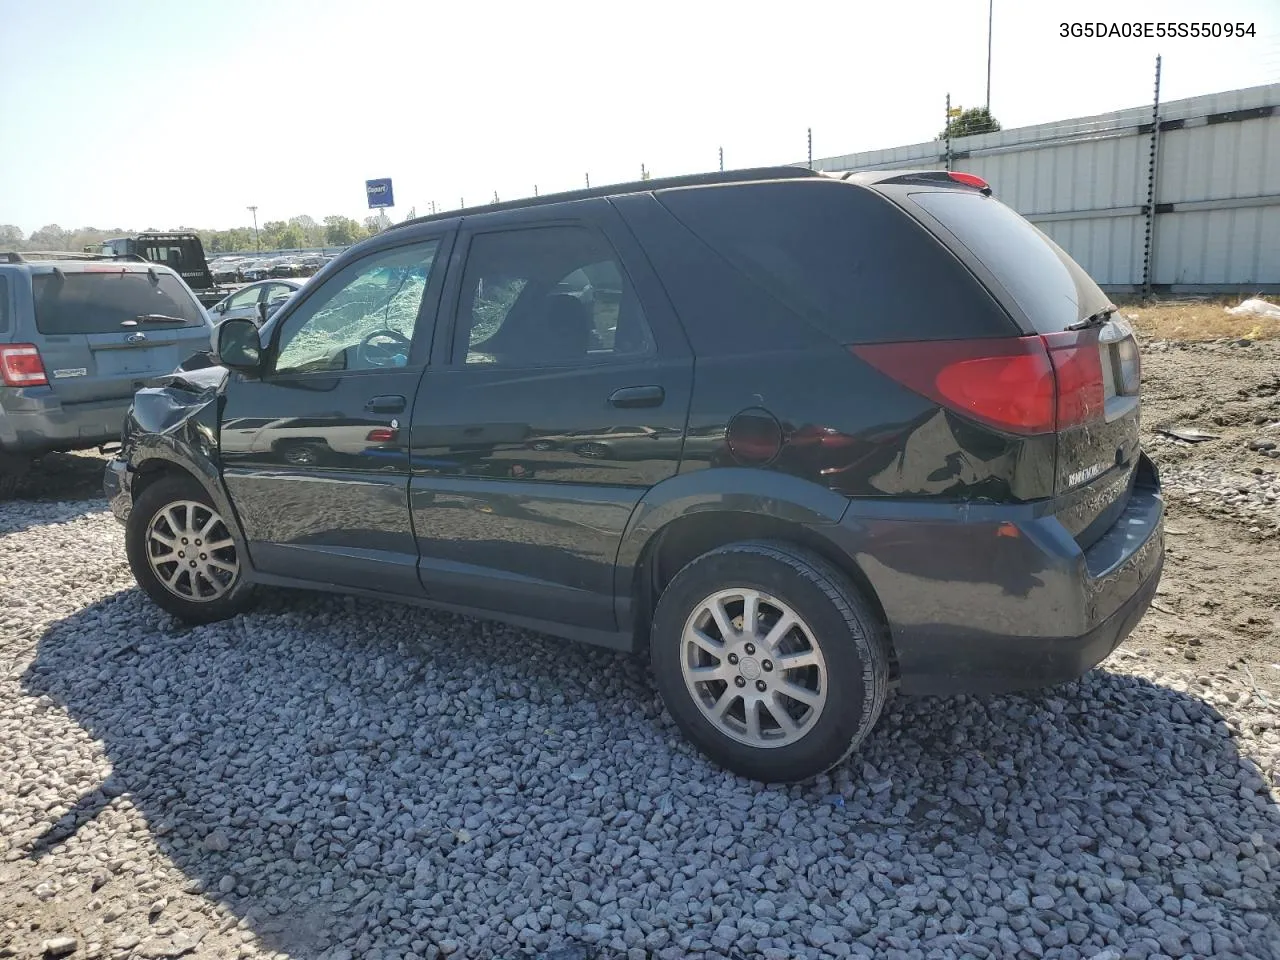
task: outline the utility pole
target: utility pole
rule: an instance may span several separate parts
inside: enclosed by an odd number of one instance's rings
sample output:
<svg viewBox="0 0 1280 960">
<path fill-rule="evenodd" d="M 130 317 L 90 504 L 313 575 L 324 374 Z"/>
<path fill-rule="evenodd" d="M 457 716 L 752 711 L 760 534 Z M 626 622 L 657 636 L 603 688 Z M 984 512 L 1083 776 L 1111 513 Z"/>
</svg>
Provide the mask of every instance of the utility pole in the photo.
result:
<svg viewBox="0 0 1280 960">
<path fill-rule="evenodd" d="M 255 205 L 251 205 L 246 208 L 251 211 L 253 215 L 253 219 L 255 235 L 255 245 L 257 253 L 261 253 L 261 249 L 259 237 L 258 227 L 256 219 L 256 210 L 259 208 Z"/>
<path fill-rule="evenodd" d="M 986 91 L 986 108 L 989 119 L 990 115 L 991 72 L 992 54 L 992 36 L 993 6 L 994 0 L 989 0 L 988 44 Z"/>
<path fill-rule="evenodd" d="M 1145 230 L 1142 290 L 1144 299 L 1150 298 L 1152 291 L 1155 238 L 1157 183 L 1159 154 L 1160 114 L 1160 90 L 1161 56 L 1157 55 L 1155 63 L 1155 76 L 1151 130 L 1149 148 L 1149 163 L 1147 193 L 1147 200 L 1144 210 L 1146 223 Z"/>
<path fill-rule="evenodd" d="M 722 173 L 724 169 L 724 154 L 723 147 L 719 147 L 719 169 Z"/>
<path fill-rule="evenodd" d="M 587 189 L 590 189 L 590 185 L 589 172 L 585 174 L 585 180 Z"/>
<path fill-rule="evenodd" d="M 952 120 L 950 92 L 946 94 L 945 121 L 945 169 L 950 171 L 952 162 L 951 149 L 951 124 Z"/>
<path fill-rule="evenodd" d="M 807 132 L 808 140 L 808 166 L 811 171 L 813 168 L 812 133 L 812 128 L 810 127 Z"/>
<path fill-rule="evenodd" d="M 534 194 L 535 198 L 539 196 L 538 187 L 536 183 L 534 186 Z"/>
</svg>

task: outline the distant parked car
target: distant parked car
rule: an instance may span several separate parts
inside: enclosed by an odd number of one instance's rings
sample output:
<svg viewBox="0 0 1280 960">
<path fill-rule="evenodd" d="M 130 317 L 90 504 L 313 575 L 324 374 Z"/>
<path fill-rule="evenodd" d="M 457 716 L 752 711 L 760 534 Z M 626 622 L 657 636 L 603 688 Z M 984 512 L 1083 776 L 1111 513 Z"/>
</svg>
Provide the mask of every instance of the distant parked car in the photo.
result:
<svg viewBox="0 0 1280 960">
<path fill-rule="evenodd" d="M 239 268 L 242 261 L 236 260 L 223 260 L 212 263 L 210 267 L 215 283 L 234 283 L 240 280 Z"/>
<path fill-rule="evenodd" d="M 55 256 L 0 254 L 0 497 L 11 495 L 32 459 L 48 452 L 95 448 L 118 439 L 135 390 L 151 378 L 171 372 L 187 356 L 210 345 L 211 323 L 191 290 L 175 271 L 161 264 L 78 255 Z"/>
<path fill-rule="evenodd" d="M 270 268 L 266 261 L 250 261 L 241 265 L 239 269 L 239 277 L 241 281 L 248 282 L 253 282 L 266 279 L 270 276 Z"/>
<path fill-rule="evenodd" d="M 265 304 L 268 318 L 306 283 L 305 279 L 274 279 L 252 283 L 240 289 L 209 309 L 210 317 L 215 324 L 234 318 L 246 318 L 258 323 L 260 319 L 259 304 Z"/>
<path fill-rule="evenodd" d="M 297 277 L 305 275 L 302 266 L 295 261 L 290 260 L 276 263 L 270 268 L 269 275 L 276 278 Z"/>
</svg>

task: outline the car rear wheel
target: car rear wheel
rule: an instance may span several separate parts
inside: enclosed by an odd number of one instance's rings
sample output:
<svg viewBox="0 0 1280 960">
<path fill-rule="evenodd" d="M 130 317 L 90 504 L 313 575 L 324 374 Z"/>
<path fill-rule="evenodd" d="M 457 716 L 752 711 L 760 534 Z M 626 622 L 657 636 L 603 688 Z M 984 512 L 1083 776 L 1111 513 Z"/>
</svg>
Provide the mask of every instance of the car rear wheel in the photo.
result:
<svg viewBox="0 0 1280 960">
<path fill-rule="evenodd" d="M 320 450 L 316 445 L 309 443 L 289 443 L 280 445 L 279 452 L 287 464 L 294 466 L 314 466 L 320 462 Z"/>
<path fill-rule="evenodd" d="M 885 633 L 872 609 L 843 574 L 819 556 L 785 543 L 745 542 L 720 547 L 692 561 L 677 574 L 662 593 L 654 619 L 650 648 L 656 681 L 667 708 L 685 735 L 712 760 L 745 777 L 770 783 L 808 780 L 840 763 L 866 738 L 880 714 L 888 690 L 889 658 Z"/>
<path fill-rule="evenodd" d="M 206 623 L 225 619 L 245 610 L 251 601 L 252 586 L 246 581 L 241 563 L 241 548 L 227 522 L 217 511 L 205 490 L 193 479 L 167 477 L 146 488 L 134 504 L 126 528 L 126 551 L 132 572 L 139 585 L 156 604 L 188 623 Z"/>
</svg>

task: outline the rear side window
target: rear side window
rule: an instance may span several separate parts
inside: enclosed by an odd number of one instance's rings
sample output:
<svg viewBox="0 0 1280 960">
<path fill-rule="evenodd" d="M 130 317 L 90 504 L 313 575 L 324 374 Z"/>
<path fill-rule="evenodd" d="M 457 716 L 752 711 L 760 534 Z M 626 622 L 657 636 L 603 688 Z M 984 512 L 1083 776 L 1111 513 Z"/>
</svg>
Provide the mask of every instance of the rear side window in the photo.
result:
<svg viewBox="0 0 1280 960">
<path fill-rule="evenodd" d="M 975 192 L 954 190 L 911 193 L 911 199 L 945 227 L 964 246 L 993 273 L 1039 333 L 1054 333 L 1109 306 L 1109 299 L 1079 265 L 1049 237 L 1003 203 Z"/>
<path fill-rule="evenodd" d="M 8 278 L 4 275 L 0 275 L 0 332 L 4 332 L 8 331 L 10 323 L 9 315 L 10 313 L 10 294 L 8 282 Z"/>
<path fill-rule="evenodd" d="M 81 272 L 57 271 L 32 277 L 37 328 L 42 333 L 52 335 L 109 333 L 122 331 L 124 322 L 148 315 L 177 319 L 169 320 L 140 321 L 140 325 L 156 324 L 171 327 L 190 327 L 206 325 L 204 314 L 183 283 L 173 276 L 156 272 L 154 281 L 148 272 Z"/>
<path fill-rule="evenodd" d="M 609 242 L 593 230 L 578 226 L 548 226 L 479 234 L 472 239 L 464 276 L 459 314 L 457 351 L 467 364 L 499 364 L 517 366 L 598 362 L 633 358 L 655 352 L 655 345 L 640 305 Z"/>
<path fill-rule="evenodd" d="M 686 226 L 742 272 L 833 339 L 845 344 L 1010 335 L 1013 325 L 969 271 L 921 225 L 885 199 L 864 188 L 836 182 L 791 181 L 661 191 L 658 199 Z"/>
</svg>

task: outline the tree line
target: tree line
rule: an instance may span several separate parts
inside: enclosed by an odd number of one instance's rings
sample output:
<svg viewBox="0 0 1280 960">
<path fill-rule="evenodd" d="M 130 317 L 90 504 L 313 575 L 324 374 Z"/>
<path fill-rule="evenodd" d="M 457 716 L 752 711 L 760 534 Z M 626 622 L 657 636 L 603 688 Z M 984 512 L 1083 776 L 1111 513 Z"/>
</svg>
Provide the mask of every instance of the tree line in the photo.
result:
<svg viewBox="0 0 1280 960">
<path fill-rule="evenodd" d="M 199 236 L 208 255 L 234 251 L 251 252 L 259 248 L 263 250 L 284 250 L 327 246 L 346 247 L 384 229 L 392 223 L 384 212 L 360 221 L 340 215 L 326 216 L 320 223 L 305 214 L 285 220 L 268 221 L 259 226 L 256 240 L 254 227 L 239 227 L 226 230 L 215 230 L 183 226 L 172 228 L 175 232 L 194 232 Z M 97 245 L 108 239 L 131 236 L 141 232 L 161 232 L 149 227 L 143 231 L 122 228 L 104 229 L 93 227 L 66 229 L 56 224 L 48 224 L 26 235 L 17 225 L 0 224 L 0 251 L 83 251 L 85 247 Z M 416 215 L 411 209 L 409 217 Z"/>
</svg>

